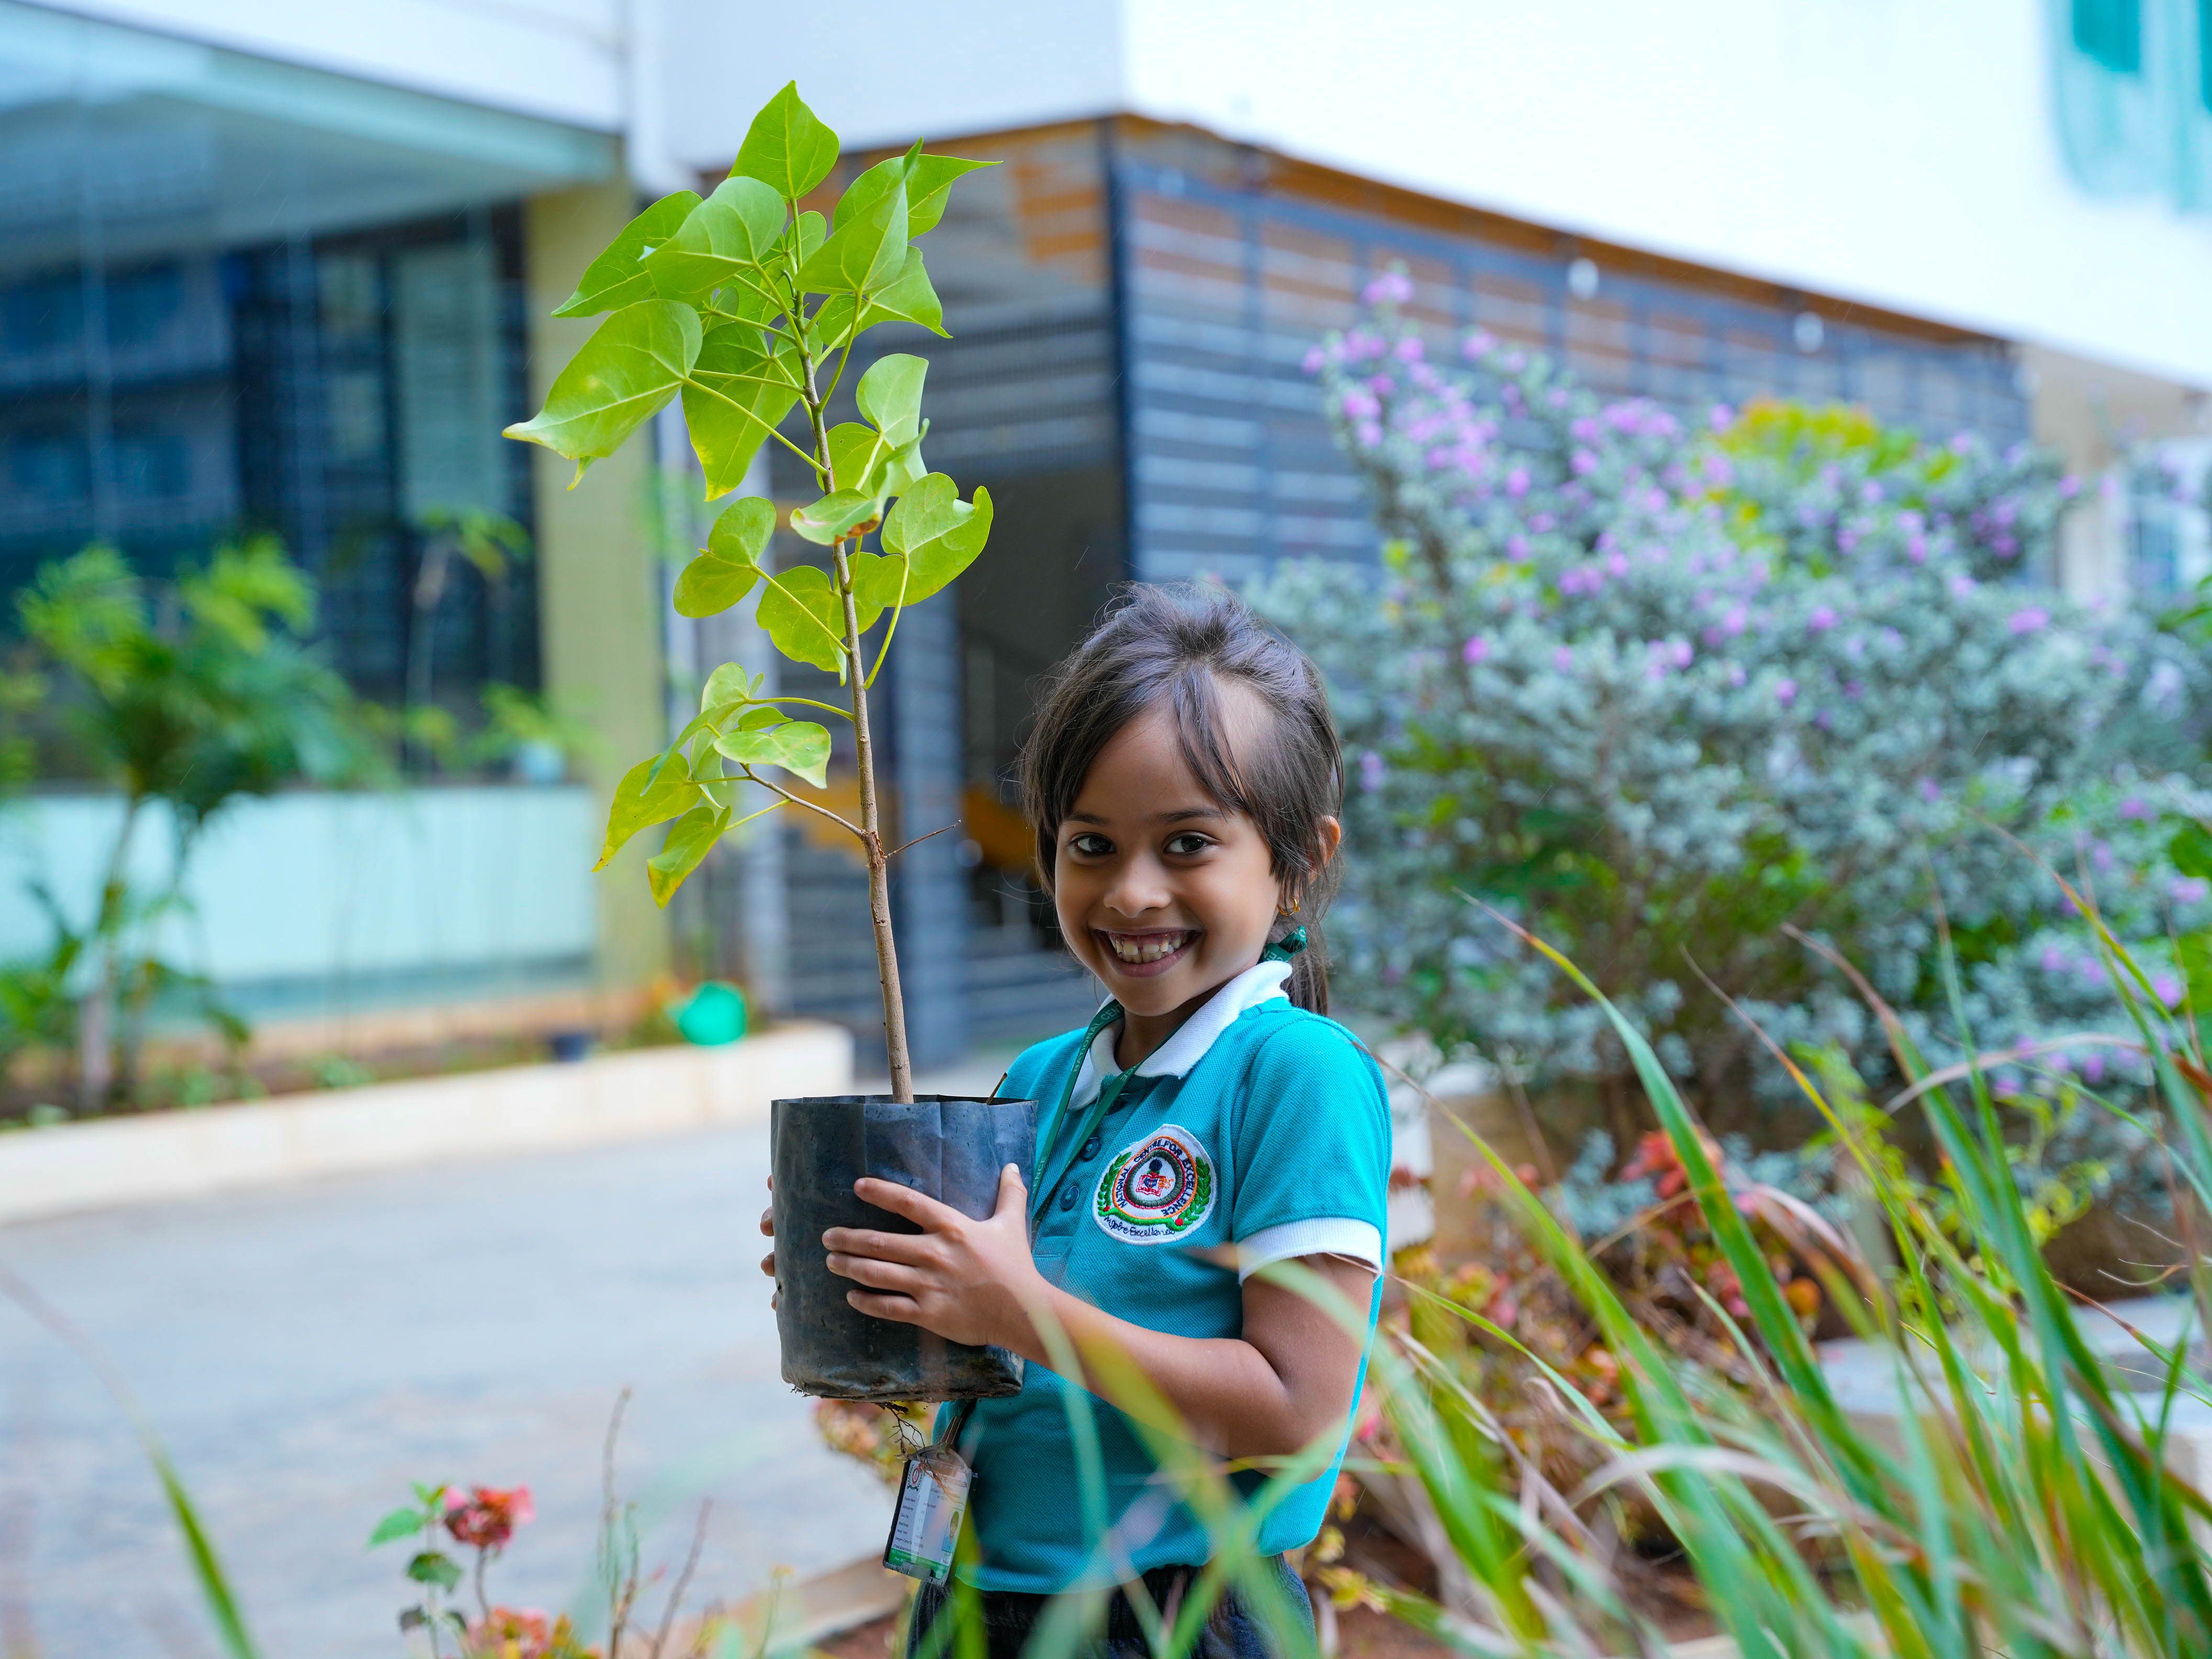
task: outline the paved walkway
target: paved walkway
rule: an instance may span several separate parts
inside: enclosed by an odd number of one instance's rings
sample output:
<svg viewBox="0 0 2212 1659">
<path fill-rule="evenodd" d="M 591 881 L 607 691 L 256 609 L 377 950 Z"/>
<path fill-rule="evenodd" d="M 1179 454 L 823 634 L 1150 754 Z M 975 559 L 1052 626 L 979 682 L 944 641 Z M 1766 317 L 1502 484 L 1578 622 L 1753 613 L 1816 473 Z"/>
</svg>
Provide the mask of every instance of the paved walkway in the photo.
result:
<svg viewBox="0 0 2212 1659">
<path fill-rule="evenodd" d="M 91 1335 L 130 1380 L 197 1498 L 269 1659 L 386 1659 L 402 1651 L 393 1618 L 408 1600 L 403 1545 L 363 1553 L 369 1528 L 420 1480 L 531 1486 L 539 1515 L 492 1572 L 494 1600 L 556 1610 L 585 1590 L 598 1516 L 600 1443 L 618 1390 L 634 1389 L 619 1456 L 622 1486 L 641 1500 L 644 1564 L 680 1564 L 700 1494 L 715 1504 L 692 1600 L 741 1598 L 783 1565 L 804 1577 L 879 1547 L 889 1498 L 863 1469 L 820 1446 L 807 1403 L 781 1385 L 766 1281 L 756 1272 L 768 1150 L 765 1124 L 751 1127 L 0 1228 L 0 1259 Z M 216 1653 L 156 1486 L 121 1417 L 82 1362 L 0 1299 L 0 1654 L 30 1635 L 41 1659 L 158 1659 Z M 949 1092 L 989 1086 L 990 1077 L 926 1079 L 921 1086 Z"/>
</svg>

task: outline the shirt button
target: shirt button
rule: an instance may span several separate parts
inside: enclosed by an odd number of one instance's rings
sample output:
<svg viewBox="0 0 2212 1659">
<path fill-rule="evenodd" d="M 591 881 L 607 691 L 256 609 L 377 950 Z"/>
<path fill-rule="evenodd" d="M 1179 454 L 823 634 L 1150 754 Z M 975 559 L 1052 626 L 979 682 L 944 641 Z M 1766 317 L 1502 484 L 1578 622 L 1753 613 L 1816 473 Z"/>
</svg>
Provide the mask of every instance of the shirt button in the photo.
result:
<svg viewBox="0 0 2212 1659">
<path fill-rule="evenodd" d="M 1094 1133 L 1083 1143 L 1079 1154 L 1079 1161 L 1088 1161 L 1098 1156 L 1101 1146 L 1100 1138 Z"/>
<path fill-rule="evenodd" d="M 1076 1203 L 1078 1194 L 1076 1183 L 1070 1182 L 1064 1184 L 1059 1197 L 1059 1207 L 1063 1211 L 1072 1211 Z"/>
</svg>

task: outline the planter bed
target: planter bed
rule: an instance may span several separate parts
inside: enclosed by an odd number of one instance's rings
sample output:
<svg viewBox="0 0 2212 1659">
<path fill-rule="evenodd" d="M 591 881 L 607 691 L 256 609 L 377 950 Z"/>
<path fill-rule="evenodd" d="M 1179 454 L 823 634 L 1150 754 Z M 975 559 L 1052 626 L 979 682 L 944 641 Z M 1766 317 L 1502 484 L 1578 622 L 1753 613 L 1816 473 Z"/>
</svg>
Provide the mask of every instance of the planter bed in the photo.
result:
<svg viewBox="0 0 2212 1659">
<path fill-rule="evenodd" d="M 590 1144 L 731 1123 L 766 1122 L 772 1098 L 849 1090 L 853 1073 L 853 1040 L 842 1027 L 797 1021 L 720 1048 L 665 1047 L 605 1054 L 575 1062 L 517 1066 L 210 1107 L 90 1120 L 0 1134 L 0 1223 L 140 1202 L 185 1198 L 305 1179 Z"/>
</svg>

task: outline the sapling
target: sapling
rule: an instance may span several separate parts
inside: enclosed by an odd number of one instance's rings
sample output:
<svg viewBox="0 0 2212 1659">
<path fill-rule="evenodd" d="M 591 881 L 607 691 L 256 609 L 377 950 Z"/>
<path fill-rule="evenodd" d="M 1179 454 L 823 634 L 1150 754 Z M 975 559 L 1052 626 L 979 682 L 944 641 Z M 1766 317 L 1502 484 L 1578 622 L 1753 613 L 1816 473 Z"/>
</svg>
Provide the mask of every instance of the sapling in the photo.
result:
<svg viewBox="0 0 2212 1659">
<path fill-rule="evenodd" d="M 857 838 L 866 860 L 893 1099 L 915 1098 L 888 883 L 889 862 L 868 699 L 904 609 L 944 590 L 982 550 L 993 515 L 987 490 L 963 501 L 953 480 L 922 461 L 924 358 L 897 352 L 877 359 L 852 388 L 860 420 L 831 425 L 829 412 L 861 336 L 879 325 L 901 322 L 946 332 L 916 240 L 940 222 L 954 180 L 983 163 L 910 150 L 866 169 L 846 187 L 830 217 L 801 206 L 837 163 L 840 140 L 801 100 L 793 83 L 776 94 L 754 118 L 729 176 L 706 198 L 680 191 L 646 208 L 593 262 L 556 316 L 611 313 L 552 384 L 543 411 L 507 432 L 575 460 L 577 478 L 678 397 L 710 500 L 738 489 L 764 443 L 781 444 L 806 465 L 820 497 L 789 513 L 788 527 L 827 553 L 827 562 L 772 569 L 768 551 L 778 514 L 769 499 L 748 495 L 725 507 L 674 587 L 675 609 L 688 617 L 712 617 L 756 594 L 757 623 L 784 656 L 837 675 L 850 707 L 768 692 L 764 678 L 726 663 L 708 676 L 699 711 L 662 753 L 638 761 L 617 785 L 600 866 L 641 829 L 673 820 L 647 871 L 654 899 L 663 905 L 722 836 L 787 805 L 817 814 Z M 769 775 L 780 772 L 824 790 L 831 732 L 812 713 L 849 722 L 860 797 L 856 821 Z M 747 783 L 775 799 L 740 816 Z M 783 429 L 796 410 L 805 422 L 798 438 Z"/>
</svg>

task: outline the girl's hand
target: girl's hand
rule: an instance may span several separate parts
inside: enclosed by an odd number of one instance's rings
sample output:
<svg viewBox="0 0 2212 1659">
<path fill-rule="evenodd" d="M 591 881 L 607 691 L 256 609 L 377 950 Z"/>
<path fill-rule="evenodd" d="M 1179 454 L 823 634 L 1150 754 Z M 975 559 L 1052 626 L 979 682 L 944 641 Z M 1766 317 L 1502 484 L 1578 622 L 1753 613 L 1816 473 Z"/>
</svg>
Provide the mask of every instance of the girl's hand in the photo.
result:
<svg viewBox="0 0 2212 1659">
<path fill-rule="evenodd" d="M 879 1179 L 863 1178 L 855 1184 L 855 1194 L 865 1202 L 912 1220 L 924 1229 L 919 1236 L 834 1227 L 823 1235 L 830 1270 L 866 1288 L 848 1292 L 849 1304 L 869 1316 L 920 1326 L 952 1342 L 1024 1350 L 1032 1325 L 1027 1310 L 1042 1301 L 1045 1286 L 1032 1258 L 1028 1232 L 1026 1190 L 1017 1166 L 1008 1164 L 1002 1173 L 995 1212 L 980 1222 L 908 1188 Z"/>
<path fill-rule="evenodd" d="M 774 1237 L 774 1213 L 772 1206 L 761 1212 L 760 1231 L 765 1236 Z M 776 1259 L 772 1249 L 762 1260 L 760 1264 L 762 1272 L 773 1279 L 776 1277 Z M 772 1291 L 770 1304 L 772 1311 L 777 1308 L 779 1300 L 777 1293 Z M 770 1177 L 767 1183 L 772 1194 L 774 1179 Z"/>
</svg>

